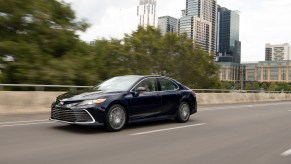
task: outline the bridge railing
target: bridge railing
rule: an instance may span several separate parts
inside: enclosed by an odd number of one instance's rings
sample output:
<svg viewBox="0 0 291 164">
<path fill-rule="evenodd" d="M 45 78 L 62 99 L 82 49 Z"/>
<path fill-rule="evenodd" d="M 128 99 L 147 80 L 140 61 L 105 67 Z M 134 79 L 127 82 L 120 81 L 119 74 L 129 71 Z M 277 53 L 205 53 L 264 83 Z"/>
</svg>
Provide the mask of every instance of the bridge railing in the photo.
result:
<svg viewBox="0 0 291 164">
<path fill-rule="evenodd" d="M 71 91 L 84 89 L 88 89 L 92 87 L 93 86 L 82 86 L 62 85 L 45 85 L 27 84 L 0 84 L 0 91 L 66 91 L 70 90 Z M 217 89 L 191 89 L 197 93 L 280 93 L 291 94 L 291 91 L 275 91 L 255 90 L 235 90 Z"/>
<path fill-rule="evenodd" d="M 259 90 L 233 90 L 217 89 L 194 89 L 192 90 L 196 92 L 197 93 L 275 93 L 273 94 L 278 93 L 280 93 L 291 94 L 291 91 L 275 91 Z"/>
</svg>

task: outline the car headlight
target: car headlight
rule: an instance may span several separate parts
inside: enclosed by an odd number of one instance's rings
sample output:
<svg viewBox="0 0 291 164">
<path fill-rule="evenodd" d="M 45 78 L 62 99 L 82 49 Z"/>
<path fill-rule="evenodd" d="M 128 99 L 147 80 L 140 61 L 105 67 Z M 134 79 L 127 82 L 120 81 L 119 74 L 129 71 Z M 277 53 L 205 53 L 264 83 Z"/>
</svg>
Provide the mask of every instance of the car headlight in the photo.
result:
<svg viewBox="0 0 291 164">
<path fill-rule="evenodd" d="M 77 106 L 84 106 L 89 105 L 100 104 L 106 101 L 106 99 L 98 99 L 96 100 L 85 100 L 78 104 Z"/>
</svg>

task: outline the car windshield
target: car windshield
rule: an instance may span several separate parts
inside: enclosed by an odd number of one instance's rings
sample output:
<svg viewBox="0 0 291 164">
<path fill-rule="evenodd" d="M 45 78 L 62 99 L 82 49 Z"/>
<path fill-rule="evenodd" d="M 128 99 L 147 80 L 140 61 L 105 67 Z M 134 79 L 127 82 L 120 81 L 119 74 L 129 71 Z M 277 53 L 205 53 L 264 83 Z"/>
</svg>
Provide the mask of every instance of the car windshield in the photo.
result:
<svg viewBox="0 0 291 164">
<path fill-rule="evenodd" d="M 126 91 L 127 91 L 142 77 L 138 76 L 122 76 L 118 77 L 115 77 L 108 80 L 98 85 L 93 87 L 94 90 L 97 90 L 109 92 Z"/>
</svg>

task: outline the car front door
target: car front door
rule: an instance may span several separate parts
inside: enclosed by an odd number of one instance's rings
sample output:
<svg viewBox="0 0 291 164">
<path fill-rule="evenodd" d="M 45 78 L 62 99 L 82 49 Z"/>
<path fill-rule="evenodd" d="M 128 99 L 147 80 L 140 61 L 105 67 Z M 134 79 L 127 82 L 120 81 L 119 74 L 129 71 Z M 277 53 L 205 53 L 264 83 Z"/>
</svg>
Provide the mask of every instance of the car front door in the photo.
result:
<svg viewBox="0 0 291 164">
<path fill-rule="evenodd" d="M 160 94 L 159 96 L 158 88 L 157 79 L 155 78 L 148 78 L 143 80 L 131 90 L 137 94 L 133 95 L 129 102 L 130 102 L 130 106 L 131 110 L 130 111 L 130 115 L 131 119 L 137 119 L 150 117 L 154 116 L 158 116 L 161 112 L 161 105 L 162 103 Z M 144 91 L 137 93 L 138 88 L 142 87 L 145 91 Z"/>
</svg>

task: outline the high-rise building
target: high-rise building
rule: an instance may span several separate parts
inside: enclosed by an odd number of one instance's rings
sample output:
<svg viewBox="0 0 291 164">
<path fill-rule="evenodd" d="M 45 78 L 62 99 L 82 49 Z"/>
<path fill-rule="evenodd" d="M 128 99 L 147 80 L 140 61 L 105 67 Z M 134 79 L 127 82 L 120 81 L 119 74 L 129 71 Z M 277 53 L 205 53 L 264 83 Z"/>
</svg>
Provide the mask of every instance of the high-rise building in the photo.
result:
<svg viewBox="0 0 291 164">
<path fill-rule="evenodd" d="M 156 24 L 156 0 L 140 0 L 139 5 L 137 8 L 137 14 L 139 21 L 139 26 L 145 27 L 150 26 L 155 26 Z"/>
<path fill-rule="evenodd" d="M 181 11 L 183 16 L 182 16 L 179 21 L 179 29 L 178 33 L 181 34 L 186 33 L 188 37 L 192 39 L 194 44 L 194 45 L 199 46 L 206 50 L 207 52 L 212 53 L 216 53 L 216 34 L 217 12 L 217 1 L 215 0 L 186 0 L 186 10 Z"/>
<path fill-rule="evenodd" d="M 158 28 L 161 30 L 162 34 L 169 33 L 177 33 L 178 31 L 178 19 L 175 18 L 170 16 L 163 16 L 158 18 Z"/>
<path fill-rule="evenodd" d="M 220 62 L 229 62 L 240 63 L 241 61 L 241 43 L 239 38 L 239 34 L 240 16 L 238 11 L 234 11 L 227 9 L 228 8 L 218 6 L 217 25 L 217 61 Z"/>
<path fill-rule="evenodd" d="M 265 60 L 268 61 L 278 61 L 287 60 L 291 60 L 291 46 L 287 43 L 283 44 L 276 45 L 266 44 L 265 53 Z"/>
</svg>

